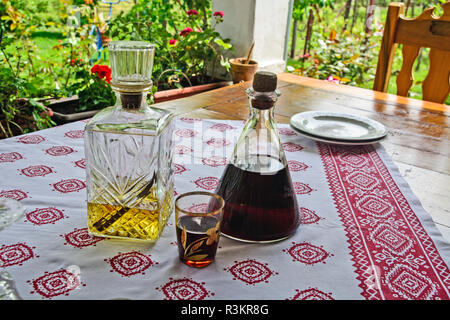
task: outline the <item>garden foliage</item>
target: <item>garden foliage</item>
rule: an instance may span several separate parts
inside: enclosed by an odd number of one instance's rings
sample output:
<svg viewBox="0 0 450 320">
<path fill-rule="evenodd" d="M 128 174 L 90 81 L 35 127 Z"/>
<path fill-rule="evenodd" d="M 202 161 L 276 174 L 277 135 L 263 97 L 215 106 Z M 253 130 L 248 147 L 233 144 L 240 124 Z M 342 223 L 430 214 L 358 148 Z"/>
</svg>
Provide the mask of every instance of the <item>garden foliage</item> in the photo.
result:
<svg viewBox="0 0 450 320">
<path fill-rule="evenodd" d="M 215 30 L 215 26 L 224 20 L 223 12 L 211 13 L 211 0 L 180 0 L 174 1 L 156 0 L 150 1 L 138 0 L 129 13 L 122 13 L 110 21 L 96 10 L 97 0 L 0 0 L 0 79 L 1 83 L 0 110 L 0 137 L 6 137 L 52 126 L 54 124 L 49 117 L 50 111 L 45 106 L 49 100 L 77 95 L 80 103 L 77 112 L 98 109 L 115 104 L 115 95 L 109 85 L 108 77 L 103 76 L 102 66 L 108 64 L 107 40 L 145 40 L 156 44 L 156 56 L 153 74 L 154 86 L 152 93 L 159 89 L 170 88 L 206 83 L 214 80 L 214 71 L 217 64 L 228 65 L 220 52 L 231 49 L 230 41 L 221 38 Z"/>
<path fill-rule="evenodd" d="M 206 83 L 213 78 L 216 64 L 228 65 L 223 56 L 221 51 L 231 49 L 230 39 L 222 39 L 220 35 L 215 29 L 216 25 L 222 22 L 225 15 L 221 12 L 212 13 L 210 7 L 210 1 L 185 1 L 184 3 L 175 1 L 155 0 L 151 1 L 139 0 L 130 12 L 120 14 L 111 21 L 109 29 L 109 34 L 112 40 L 143 40 L 153 42 L 156 46 L 157 59 L 155 59 L 153 73 L 155 77 L 155 83 L 159 89 Z"/>
</svg>

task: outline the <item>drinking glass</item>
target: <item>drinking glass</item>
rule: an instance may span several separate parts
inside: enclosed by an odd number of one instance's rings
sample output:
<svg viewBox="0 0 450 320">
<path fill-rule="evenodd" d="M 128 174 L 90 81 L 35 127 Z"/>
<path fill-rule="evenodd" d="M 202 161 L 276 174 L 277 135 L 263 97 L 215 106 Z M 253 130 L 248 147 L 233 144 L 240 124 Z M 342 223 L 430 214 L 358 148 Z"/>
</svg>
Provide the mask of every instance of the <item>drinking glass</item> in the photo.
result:
<svg viewBox="0 0 450 320">
<path fill-rule="evenodd" d="M 23 216 L 24 212 L 24 207 L 19 201 L 11 199 L 5 198 L 0 198 L 0 230 L 11 224 L 15 222 Z"/>
<path fill-rule="evenodd" d="M 175 202 L 175 208 L 176 230 L 178 245 L 179 257 L 182 262 L 189 266 L 199 268 L 208 266 L 214 261 L 218 245 L 220 233 L 220 227 L 223 214 L 224 200 L 219 196 L 215 194 L 207 192 L 190 192 L 178 196 Z"/>
<path fill-rule="evenodd" d="M 5 198 L 0 198 L 0 231 L 6 227 L 12 224 L 22 217 L 24 213 L 24 207 L 19 201 L 11 199 Z M 10 274 L 6 271 L 0 271 L 0 300 L 16 300 L 20 299 L 15 287 L 14 282 Z"/>
</svg>

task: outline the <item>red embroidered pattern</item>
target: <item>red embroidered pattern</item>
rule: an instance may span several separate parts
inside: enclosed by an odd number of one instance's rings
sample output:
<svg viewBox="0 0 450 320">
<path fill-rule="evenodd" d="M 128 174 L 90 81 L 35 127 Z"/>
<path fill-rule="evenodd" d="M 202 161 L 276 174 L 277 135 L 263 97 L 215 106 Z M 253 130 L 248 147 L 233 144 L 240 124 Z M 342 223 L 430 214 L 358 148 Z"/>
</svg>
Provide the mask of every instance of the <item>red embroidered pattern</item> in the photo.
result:
<svg viewBox="0 0 450 320">
<path fill-rule="evenodd" d="M 178 129 L 173 133 L 176 135 L 182 138 L 188 138 L 193 137 L 199 132 L 189 129 Z"/>
<path fill-rule="evenodd" d="M 223 269 L 229 272 L 234 276 L 233 280 L 238 280 L 242 281 L 248 285 L 254 285 L 258 283 L 263 282 L 268 283 L 268 279 L 273 275 L 279 273 L 273 271 L 267 267 L 268 263 L 264 263 L 264 264 L 252 259 L 239 262 L 234 260 L 235 264 L 231 267 Z"/>
<path fill-rule="evenodd" d="M 25 135 L 27 136 L 22 136 L 17 139 L 17 141 L 22 143 L 25 144 L 38 144 L 46 140 L 45 139 L 45 138 L 39 135 Z"/>
<path fill-rule="evenodd" d="M 225 146 L 227 146 L 231 144 L 231 143 L 229 140 L 221 138 L 211 138 L 210 140 L 206 141 L 206 144 L 213 147 L 218 148 Z"/>
<path fill-rule="evenodd" d="M 12 245 L 6 246 L 4 245 L 0 247 L 0 267 L 4 267 L 3 268 L 15 265 L 21 266 L 23 262 L 35 257 L 39 257 L 32 252 L 35 247 L 31 247 L 23 243 L 18 243 Z"/>
<path fill-rule="evenodd" d="M 310 224 L 317 223 L 321 218 L 316 215 L 315 211 L 302 207 L 300 208 L 301 224 Z"/>
<path fill-rule="evenodd" d="M 52 156 L 62 156 L 70 154 L 77 151 L 68 146 L 54 146 L 50 148 L 45 150 L 46 153 Z"/>
<path fill-rule="evenodd" d="M 291 172 L 295 172 L 302 171 L 306 170 L 309 166 L 302 162 L 301 162 L 294 160 L 290 160 L 286 163 L 288 163 L 288 167 Z"/>
<path fill-rule="evenodd" d="M 204 178 L 200 178 L 193 182 L 197 185 L 197 186 L 206 190 L 215 190 L 219 182 L 219 179 L 216 177 L 206 177 Z"/>
<path fill-rule="evenodd" d="M 324 250 L 321 246 L 316 246 L 309 243 L 298 243 L 292 242 L 293 245 L 288 249 L 284 249 L 281 251 L 288 253 L 293 259 L 293 261 L 298 261 L 308 265 L 312 265 L 320 262 L 325 263 L 325 259 L 333 255 Z"/>
<path fill-rule="evenodd" d="M 43 298 L 47 298 L 49 299 L 60 295 L 64 295 L 68 296 L 71 291 L 86 285 L 81 282 L 80 278 L 80 274 L 64 269 L 61 269 L 54 272 L 45 272 L 44 275 L 32 281 L 29 280 L 26 282 L 32 284 L 34 291 L 31 291 L 32 294 L 40 294 Z"/>
<path fill-rule="evenodd" d="M 36 225 L 54 224 L 57 221 L 64 218 L 67 218 L 67 216 L 64 216 L 63 211 L 65 210 L 61 210 L 51 207 L 47 207 L 49 208 L 40 208 L 30 212 L 26 214 L 26 219 Z"/>
<path fill-rule="evenodd" d="M 181 155 L 188 154 L 192 152 L 194 150 L 186 146 L 182 145 L 176 145 L 174 149 L 174 154 Z"/>
<path fill-rule="evenodd" d="M 73 139 L 79 139 L 84 137 L 84 131 L 82 130 L 71 130 L 73 131 L 69 131 L 64 134 L 67 137 Z"/>
<path fill-rule="evenodd" d="M 223 157 L 214 156 L 210 156 L 212 157 L 202 159 L 202 163 L 205 165 L 211 166 L 212 167 L 225 166 L 227 162 L 227 159 Z"/>
<path fill-rule="evenodd" d="M 86 188 L 86 186 L 84 182 L 80 180 L 76 179 L 68 179 L 66 180 L 62 180 L 54 184 L 50 184 L 54 187 L 55 190 L 60 192 L 63 193 L 77 192 L 85 188 Z"/>
<path fill-rule="evenodd" d="M 217 131 L 224 132 L 228 130 L 231 130 L 236 129 L 232 126 L 227 124 L 221 123 L 217 123 L 209 128 Z"/>
<path fill-rule="evenodd" d="M 188 211 L 194 213 L 207 213 L 208 203 L 201 203 L 199 204 L 195 204 L 188 208 Z"/>
<path fill-rule="evenodd" d="M 24 176 L 31 177 L 44 176 L 46 175 L 55 172 L 50 167 L 43 165 L 33 165 L 35 166 L 30 166 L 26 168 L 20 170 L 21 174 L 26 175 Z"/>
<path fill-rule="evenodd" d="M 363 296 L 367 299 L 450 299 L 450 270 L 439 254 L 432 240 L 427 233 L 373 146 L 359 147 L 340 146 L 318 143 L 319 149 L 334 202 L 346 231 L 350 250 Z"/>
<path fill-rule="evenodd" d="M 13 190 L 4 190 L 0 191 L 0 197 L 8 198 L 11 199 L 15 200 L 20 201 L 27 198 L 28 197 L 27 193 L 20 190 L 15 189 Z"/>
<path fill-rule="evenodd" d="M 287 143 L 282 143 L 282 148 L 283 146 L 284 151 L 291 152 L 295 152 L 300 151 L 304 148 L 300 145 L 292 142 L 285 142 Z"/>
<path fill-rule="evenodd" d="M 180 174 L 186 171 L 188 170 L 183 166 L 183 165 L 175 163 L 173 163 L 173 173 L 176 174 Z"/>
<path fill-rule="evenodd" d="M 181 117 L 178 119 L 184 122 L 192 124 L 193 123 L 197 122 L 201 122 L 203 120 L 201 119 L 192 118 L 186 117 Z"/>
<path fill-rule="evenodd" d="M 82 158 L 84 159 L 81 159 L 77 161 L 74 162 L 75 166 L 80 167 L 78 168 L 85 169 L 86 167 L 86 159 Z"/>
<path fill-rule="evenodd" d="M 292 136 L 297 135 L 297 133 L 291 129 L 287 128 L 279 128 L 278 130 L 279 134 L 288 136 Z"/>
<path fill-rule="evenodd" d="M 215 294 L 205 289 L 205 282 L 199 283 L 191 279 L 187 278 L 177 279 L 169 278 L 169 282 L 160 287 L 154 288 L 159 291 L 162 291 L 165 296 L 164 300 L 202 300 L 208 296 L 212 296 Z"/>
<path fill-rule="evenodd" d="M 18 160 L 23 159 L 22 155 L 19 153 L 15 152 L 11 152 L 9 153 L 1 153 L 0 156 L 0 163 L 5 162 L 14 162 Z"/>
<path fill-rule="evenodd" d="M 306 184 L 299 182 L 293 182 L 293 184 L 294 192 L 298 195 L 308 194 L 315 190 L 311 188 L 308 184 Z"/>
<path fill-rule="evenodd" d="M 104 240 L 105 238 L 100 237 L 96 237 L 89 234 L 88 229 L 89 228 L 85 228 L 77 229 L 75 227 L 75 230 L 69 233 L 60 236 L 66 240 L 66 243 L 64 245 L 68 244 L 80 249 L 86 247 L 90 246 L 94 246 L 100 241 Z"/>
<path fill-rule="evenodd" d="M 331 295 L 331 293 L 326 293 L 317 289 L 318 288 L 308 288 L 310 289 L 303 290 L 301 291 L 297 289 L 297 294 L 293 297 L 287 300 L 334 300 L 334 299 Z"/>
<path fill-rule="evenodd" d="M 111 272 L 115 271 L 124 277 L 129 277 L 133 275 L 139 274 L 145 274 L 144 271 L 154 264 L 158 264 L 158 262 L 155 262 L 150 259 L 150 255 L 145 255 L 135 251 L 125 253 L 120 253 L 116 256 L 110 259 L 105 259 L 105 261 L 110 263 L 111 267 L 112 267 Z"/>
</svg>

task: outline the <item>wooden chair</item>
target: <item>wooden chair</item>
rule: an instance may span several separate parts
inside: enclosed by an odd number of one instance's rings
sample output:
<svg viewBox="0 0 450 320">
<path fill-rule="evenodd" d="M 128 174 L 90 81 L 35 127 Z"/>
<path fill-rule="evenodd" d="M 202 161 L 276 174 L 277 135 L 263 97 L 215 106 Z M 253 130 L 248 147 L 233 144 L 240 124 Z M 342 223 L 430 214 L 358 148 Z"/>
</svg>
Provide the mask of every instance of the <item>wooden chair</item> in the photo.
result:
<svg viewBox="0 0 450 320">
<path fill-rule="evenodd" d="M 419 16 L 413 19 L 405 18 L 401 16 L 404 11 L 404 3 L 390 3 L 388 10 L 377 67 L 373 90 L 386 92 L 391 72 L 392 62 L 397 44 L 403 44 L 402 50 L 403 63 L 399 74 L 396 81 L 397 85 L 397 95 L 406 96 L 413 82 L 412 69 L 414 62 L 418 55 L 421 47 L 425 47 L 430 48 L 429 61 L 430 59 L 430 67 L 427 75 L 422 84 L 423 100 L 441 103 L 444 103 L 450 91 L 450 1 L 442 5 L 444 13 L 440 18 L 433 15 L 434 7 L 426 10 Z"/>
</svg>

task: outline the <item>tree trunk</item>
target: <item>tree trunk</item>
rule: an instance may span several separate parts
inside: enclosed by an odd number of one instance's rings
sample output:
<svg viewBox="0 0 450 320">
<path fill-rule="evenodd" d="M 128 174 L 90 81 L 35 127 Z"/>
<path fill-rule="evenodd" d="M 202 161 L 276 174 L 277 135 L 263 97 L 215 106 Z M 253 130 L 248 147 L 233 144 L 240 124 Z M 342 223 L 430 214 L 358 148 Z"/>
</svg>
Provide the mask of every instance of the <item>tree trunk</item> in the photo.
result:
<svg viewBox="0 0 450 320">
<path fill-rule="evenodd" d="M 422 59 L 422 57 L 423 49 L 421 48 L 419 52 L 419 54 L 417 58 L 417 62 L 416 64 L 415 71 L 419 71 Z"/>
<path fill-rule="evenodd" d="M 410 6 L 411 0 L 407 0 L 405 10 L 404 16 L 406 17 L 408 12 L 408 10 Z"/>
<path fill-rule="evenodd" d="M 374 0 L 368 0 L 368 4 L 366 13 L 365 26 L 365 30 L 366 36 L 371 33 L 372 29 L 372 25 L 374 12 L 375 7 Z"/>
<path fill-rule="evenodd" d="M 343 31 L 347 30 L 348 21 L 350 13 L 351 6 L 352 2 L 352 0 L 347 0 L 345 5 L 344 18 L 344 24 Z"/>
<path fill-rule="evenodd" d="M 353 11 L 352 22 L 350 30 L 350 34 L 351 32 L 352 34 L 353 28 L 357 20 L 358 14 L 358 0 L 354 0 Z"/>
<path fill-rule="evenodd" d="M 375 7 L 374 0 L 368 0 L 368 4 L 365 22 L 365 36 L 363 42 L 364 45 L 366 45 L 372 32 L 372 26 L 374 11 Z"/>
<path fill-rule="evenodd" d="M 293 29 L 291 41 L 291 46 L 290 57 L 292 60 L 295 56 L 295 53 L 297 40 L 298 24 L 298 20 L 294 19 L 293 24 Z"/>
<path fill-rule="evenodd" d="M 307 29 L 305 38 L 305 42 L 304 46 L 303 55 L 304 55 L 307 53 L 312 30 L 314 18 L 313 11 L 314 10 L 310 9 L 309 14 L 307 25 Z"/>
</svg>

